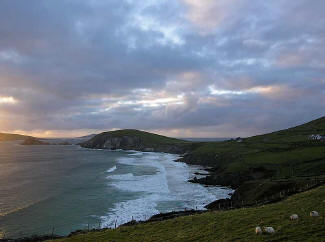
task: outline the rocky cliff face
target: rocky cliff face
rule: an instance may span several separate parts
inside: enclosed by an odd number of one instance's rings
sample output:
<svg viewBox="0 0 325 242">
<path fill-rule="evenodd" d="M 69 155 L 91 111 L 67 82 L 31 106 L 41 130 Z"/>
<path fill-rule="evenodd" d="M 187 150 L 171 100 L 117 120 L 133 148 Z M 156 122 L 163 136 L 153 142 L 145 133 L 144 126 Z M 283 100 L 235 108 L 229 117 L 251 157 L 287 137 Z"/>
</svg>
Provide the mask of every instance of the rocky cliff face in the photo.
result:
<svg viewBox="0 0 325 242">
<path fill-rule="evenodd" d="M 126 136 L 118 137 L 106 136 L 104 137 L 98 136 L 93 138 L 88 141 L 81 143 L 80 145 L 85 148 L 106 149 L 114 150 L 118 149 L 127 150 L 132 150 L 152 152 L 163 152 L 170 153 L 181 154 L 185 152 L 184 148 L 174 144 L 157 144 L 153 143 L 147 145 L 141 137 L 133 136 Z"/>
<path fill-rule="evenodd" d="M 94 148 L 109 149 L 113 150 L 118 149 L 123 149 L 127 150 L 132 149 L 142 149 L 144 148 L 140 138 L 138 137 L 131 137 L 126 136 L 122 137 L 108 137 L 103 141 L 105 142 L 96 142 L 96 140 L 90 141 L 91 142 L 86 142 L 86 144 L 89 144 L 89 148 Z"/>
</svg>

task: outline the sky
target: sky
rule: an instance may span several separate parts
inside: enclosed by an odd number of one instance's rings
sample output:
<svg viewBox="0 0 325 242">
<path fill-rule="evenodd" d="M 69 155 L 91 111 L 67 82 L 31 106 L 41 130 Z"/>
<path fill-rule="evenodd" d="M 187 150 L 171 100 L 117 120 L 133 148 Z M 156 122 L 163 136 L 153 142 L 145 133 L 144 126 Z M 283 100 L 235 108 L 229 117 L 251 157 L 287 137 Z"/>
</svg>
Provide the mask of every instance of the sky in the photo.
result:
<svg viewBox="0 0 325 242">
<path fill-rule="evenodd" d="M 0 131 L 27 134 L 43 137 L 72 137 L 116 129 L 131 128 L 149 131 L 175 137 L 244 137 L 291 127 L 325 115 L 325 0 L 287 0 L 267 1 L 233 0 L 74 0 L 52 1 L 0 0 Z"/>
</svg>

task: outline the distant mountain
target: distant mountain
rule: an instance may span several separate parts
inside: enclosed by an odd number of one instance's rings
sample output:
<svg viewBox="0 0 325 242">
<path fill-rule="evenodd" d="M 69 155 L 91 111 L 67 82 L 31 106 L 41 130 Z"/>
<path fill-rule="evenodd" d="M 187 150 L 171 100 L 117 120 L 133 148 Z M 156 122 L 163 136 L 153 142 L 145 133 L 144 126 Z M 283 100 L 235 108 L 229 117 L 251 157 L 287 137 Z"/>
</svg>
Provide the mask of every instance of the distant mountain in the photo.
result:
<svg viewBox="0 0 325 242">
<path fill-rule="evenodd" d="M 143 131 L 131 129 L 124 129 L 126 130 L 121 130 L 106 132 L 97 135 L 85 142 L 81 143 L 81 147 L 89 148 L 112 149 L 112 150 L 119 149 L 128 150 L 151 151 L 155 151 L 173 153 L 183 153 L 190 142 L 183 140 L 172 138 Z"/>
<path fill-rule="evenodd" d="M 0 141 L 9 141 L 22 140 L 26 140 L 24 139 L 29 138 L 32 136 L 28 136 L 16 134 L 4 133 L 0 133 Z"/>
</svg>

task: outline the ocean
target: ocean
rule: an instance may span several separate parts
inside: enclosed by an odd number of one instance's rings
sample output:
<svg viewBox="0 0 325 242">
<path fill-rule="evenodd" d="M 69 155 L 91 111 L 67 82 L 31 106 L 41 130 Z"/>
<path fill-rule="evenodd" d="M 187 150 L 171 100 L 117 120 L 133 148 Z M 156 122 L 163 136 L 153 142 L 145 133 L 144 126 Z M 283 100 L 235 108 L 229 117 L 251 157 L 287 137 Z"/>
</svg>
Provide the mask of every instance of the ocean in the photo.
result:
<svg viewBox="0 0 325 242">
<path fill-rule="evenodd" d="M 0 237 L 12 238 L 53 233 L 60 235 L 66 235 L 78 229 L 111 227 L 125 223 L 133 219 L 138 220 L 144 220 L 157 213 L 189 209 L 203 209 L 205 205 L 217 199 L 226 198 L 232 190 L 220 187 L 208 187 L 187 182 L 201 168 L 174 161 L 179 156 L 164 153 L 98 150 L 85 149 L 75 145 L 22 146 L 17 142 L 0 142 Z"/>
</svg>

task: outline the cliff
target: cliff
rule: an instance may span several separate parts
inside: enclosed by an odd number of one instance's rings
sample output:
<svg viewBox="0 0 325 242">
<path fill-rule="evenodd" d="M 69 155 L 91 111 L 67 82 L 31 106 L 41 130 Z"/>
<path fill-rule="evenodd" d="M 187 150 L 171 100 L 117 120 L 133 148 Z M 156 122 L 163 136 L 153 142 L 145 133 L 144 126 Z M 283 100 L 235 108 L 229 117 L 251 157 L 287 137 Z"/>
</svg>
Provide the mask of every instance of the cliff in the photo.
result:
<svg viewBox="0 0 325 242">
<path fill-rule="evenodd" d="M 191 142 L 163 136 L 147 132 L 137 130 L 129 129 L 124 129 L 126 130 L 121 130 L 106 132 L 99 134 L 95 136 L 89 140 L 80 144 L 82 147 L 87 148 L 105 149 L 116 150 L 116 149 L 129 150 L 147 151 L 154 152 L 164 152 L 169 153 L 182 154 L 186 152 L 189 148 Z"/>
</svg>

